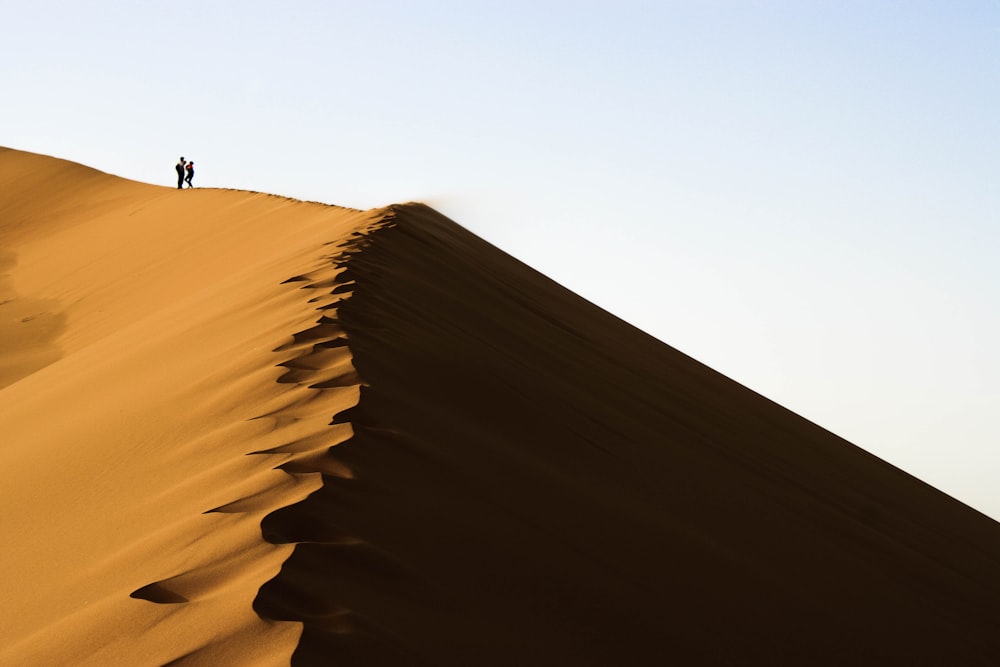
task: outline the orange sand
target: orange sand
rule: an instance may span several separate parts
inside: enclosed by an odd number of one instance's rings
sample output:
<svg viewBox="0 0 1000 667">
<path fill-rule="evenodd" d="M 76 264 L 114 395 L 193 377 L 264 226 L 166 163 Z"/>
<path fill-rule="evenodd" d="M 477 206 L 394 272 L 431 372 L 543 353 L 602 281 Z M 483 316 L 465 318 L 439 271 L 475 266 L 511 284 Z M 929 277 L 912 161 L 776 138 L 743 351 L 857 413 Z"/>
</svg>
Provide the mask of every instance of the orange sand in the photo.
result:
<svg viewBox="0 0 1000 667">
<path fill-rule="evenodd" d="M 132 182 L 51 158 L 0 148 L 0 523 L 6 537 L 0 586 L 0 665 L 320 665 L 1000 664 L 1000 525 L 647 336 L 549 281 L 426 207 L 409 205 L 365 212 L 239 191 L 173 189 Z"/>
</svg>

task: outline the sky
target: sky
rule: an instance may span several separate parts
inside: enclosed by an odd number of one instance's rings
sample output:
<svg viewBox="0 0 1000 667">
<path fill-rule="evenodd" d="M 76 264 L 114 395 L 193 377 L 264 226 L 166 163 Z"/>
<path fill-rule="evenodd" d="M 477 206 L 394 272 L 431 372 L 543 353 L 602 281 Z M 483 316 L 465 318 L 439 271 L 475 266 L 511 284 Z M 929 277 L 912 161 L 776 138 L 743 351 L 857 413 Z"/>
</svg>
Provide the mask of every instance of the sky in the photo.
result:
<svg viewBox="0 0 1000 667">
<path fill-rule="evenodd" d="M 195 186 L 248 189 L 361 209 L 420 200 L 567 287 L 663 341 L 996 519 L 1000 515 L 1000 378 L 1000 0 L 815 0 L 557 1 L 305 0 L 285 3 L 225 0 L 161 3 L 0 0 L 0 145 L 65 158 L 126 178 L 173 187 L 178 156 L 196 161 Z"/>
</svg>

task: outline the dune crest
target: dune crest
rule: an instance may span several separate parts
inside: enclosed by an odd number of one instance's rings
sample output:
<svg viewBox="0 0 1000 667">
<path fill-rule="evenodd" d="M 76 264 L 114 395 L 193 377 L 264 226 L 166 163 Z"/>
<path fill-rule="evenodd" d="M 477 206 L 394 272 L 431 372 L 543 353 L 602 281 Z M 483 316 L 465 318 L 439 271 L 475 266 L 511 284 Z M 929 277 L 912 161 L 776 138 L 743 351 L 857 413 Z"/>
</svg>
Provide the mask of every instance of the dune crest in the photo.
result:
<svg viewBox="0 0 1000 667">
<path fill-rule="evenodd" d="M 1000 525 L 579 298 L 426 206 L 406 204 L 365 212 L 240 191 L 178 190 L 132 182 L 52 158 L 0 148 L 0 523 L 8 537 L 0 610 L 0 665 L 435 665 L 1000 664 Z"/>
</svg>

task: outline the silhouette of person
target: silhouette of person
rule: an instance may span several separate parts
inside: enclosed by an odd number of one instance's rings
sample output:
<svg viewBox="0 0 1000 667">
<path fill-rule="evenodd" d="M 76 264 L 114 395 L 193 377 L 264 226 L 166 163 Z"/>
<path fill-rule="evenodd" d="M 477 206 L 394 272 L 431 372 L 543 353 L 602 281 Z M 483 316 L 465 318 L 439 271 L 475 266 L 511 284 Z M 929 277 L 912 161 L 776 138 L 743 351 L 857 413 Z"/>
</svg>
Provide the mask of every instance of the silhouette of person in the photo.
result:
<svg viewBox="0 0 1000 667">
<path fill-rule="evenodd" d="M 193 187 L 192 181 L 194 174 L 194 161 L 189 161 L 186 165 L 186 176 L 184 180 L 188 185 L 189 188 Z"/>
<path fill-rule="evenodd" d="M 185 177 L 185 166 L 186 162 L 184 157 L 181 157 L 179 161 L 175 167 L 177 173 L 178 179 L 177 188 L 182 190 Z"/>
</svg>

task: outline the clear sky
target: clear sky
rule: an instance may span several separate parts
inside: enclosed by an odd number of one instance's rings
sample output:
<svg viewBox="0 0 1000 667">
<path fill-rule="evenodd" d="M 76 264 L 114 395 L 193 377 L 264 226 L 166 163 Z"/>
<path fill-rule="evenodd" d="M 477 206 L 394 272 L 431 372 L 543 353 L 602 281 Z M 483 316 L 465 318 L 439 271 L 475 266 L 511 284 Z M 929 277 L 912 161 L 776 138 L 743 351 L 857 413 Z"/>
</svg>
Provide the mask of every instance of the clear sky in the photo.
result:
<svg viewBox="0 0 1000 667">
<path fill-rule="evenodd" d="M 914 0 L 457 1 L 401 0 L 90 2 L 0 0 L 0 145 L 63 157 L 127 178 L 174 186 L 174 164 L 181 155 L 195 161 L 197 186 L 249 189 L 360 208 L 423 200 L 520 259 L 640 328 L 995 518 L 1000 518 L 1000 154 L 1000 0 Z"/>
</svg>

